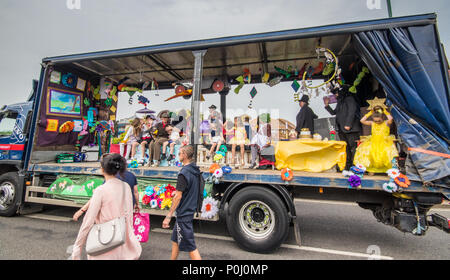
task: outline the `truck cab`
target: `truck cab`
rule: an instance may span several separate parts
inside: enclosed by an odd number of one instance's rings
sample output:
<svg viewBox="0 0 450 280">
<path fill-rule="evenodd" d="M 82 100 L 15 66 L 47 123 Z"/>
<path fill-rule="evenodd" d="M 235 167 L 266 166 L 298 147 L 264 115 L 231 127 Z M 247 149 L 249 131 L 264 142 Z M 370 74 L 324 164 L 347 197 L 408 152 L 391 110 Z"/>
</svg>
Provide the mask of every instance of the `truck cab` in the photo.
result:
<svg viewBox="0 0 450 280">
<path fill-rule="evenodd" d="M 20 203 L 21 199 L 21 191 L 19 176 L 24 166 L 24 158 L 28 136 L 31 114 L 33 106 L 33 100 L 27 102 L 3 106 L 0 111 L 0 215 L 5 216 L 10 216 L 15 214 Z"/>
</svg>

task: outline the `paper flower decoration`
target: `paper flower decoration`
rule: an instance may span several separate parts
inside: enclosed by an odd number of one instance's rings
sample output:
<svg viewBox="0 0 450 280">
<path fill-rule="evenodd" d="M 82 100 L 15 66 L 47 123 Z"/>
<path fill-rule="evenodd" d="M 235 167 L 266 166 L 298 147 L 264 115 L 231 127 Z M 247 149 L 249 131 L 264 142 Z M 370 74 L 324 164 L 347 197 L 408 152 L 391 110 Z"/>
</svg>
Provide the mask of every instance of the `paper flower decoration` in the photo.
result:
<svg viewBox="0 0 450 280">
<path fill-rule="evenodd" d="M 213 175 L 217 178 L 219 178 L 223 177 L 223 172 L 221 168 L 217 169 L 216 169 L 213 174 L 215 174 Z"/>
<path fill-rule="evenodd" d="M 145 191 L 145 195 L 150 196 L 152 196 L 154 194 L 154 190 L 153 186 L 149 186 L 147 187 L 146 187 Z"/>
<path fill-rule="evenodd" d="M 355 175 L 352 171 L 350 171 L 344 170 L 342 173 L 343 176 L 345 177 L 349 177 Z"/>
<path fill-rule="evenodd" d="M 166 186 L 164 185 L 162 186 L 160 186 L 158 190 L 157 192 L 156 190 L 156 194 L 159 196 L 165 193 L 166 189 Z"/>
<path fill-rule="evenodd" d="M 170 208 L 172 204 L 172 200 L 171 198 L 169 199 L 165 198 L 167 199 L 162 200 L 160 208 L 163 209 L 167 208 L 165 207 Z"/>
<path fill-rule="evenodd" d="M 150 196 L 144 195 L 144 197 L 142 199 L 142 204 L 147 205 L 150 203 Z"/>
<path fill-rule="evenodd" d="M 361 175 L 364 174 L 365 170 L 366 172 L 366 168 L 364 166 L 360 165 L 356 165 L 356 166 L 351 167 L 351 169 L 350 169 L 353 173 Z"/>
<path fill-rule="evenodd" d="M 218 206 L 218 201 L 212 198 L 213 197 L 208 197 L 203 200 L 201 217 L 203 218 L 210 219 L 214 217 L 218 212 L 219 211 Z"/>
<path fill-rule="evenodd" d="M 283 181 L 292 181 L 293 179 L 293 173 L 291 169 L 287 168 L 286 168 L 281 171 L 281 177 Z"/>
<path fill-rule="evenodd" d="M 386 192 L 391 193 L 396 192 L 398 189 L 397 185 L 393 182 L 391 182 L 383 184 L 383 188 Z"/>
<path fill-rule="evenodd" d="M 150 202 L 150 207 L 153 208 L 153 209 L 158 207 L 158 203 L 156 199 L 152 199 Z"/>
<path fill-rule="evenodd" d="M 228 151 L 226 146 L 225 145 L 221 145 L 219 149 L 219 153 L 220 152 L 224 154 L 228 153 L 226 152 Z"/>
<path fill-rule="evenodd" d="M 218 153 L 217 152 L 214 156 L 213 160 L 216 162 L 217 162 L 223 159 L 223 155 Z"/>
<path fill-rule="evenodd" d="M 350 187 L 355 188 L 359 187 L 360 185 L 361 187 L 361 179 L 360 177 L 356 175 L 352 175 L 351 177 L 350 175 L 348 182 L 349 180 Z"/>
<path fill-rule="evenodd" d="M 391 168 L 393 169 L 389 169 L 387 172 L 388 176 L 393 179 L 397 178 L 400 174 L 401 174 L 399 170 L 395 168 Z"/>
<path fill-rule="evenodd" d="M 139 166 L 138 162 L 136 161 L 138 160 L 134 160 L 129 163 L 127 168 L 138 168 Z"/>
<path fill-rule="evenodd" d="M 409 179 L 405 176 L 405 175 L 401 174 L 394 179 L 394 180 L 396 184 L 400 187 L 404 188 L 408 188 L 409 187 L 411 183 Z"/>
<path fill-rule="evenodd" d="M 228 174 L 232 172 L 232 167 L 228 166 L 223 166 L 225 167 L 222 167 L 223 174 Z"/>
<path fill-rule="evenodd" d="M 222 168 L 219 166 L 221 165 L 219 165 L 215 163 L 216 164 L 212 164 L 209 169 L 209 173 L 212 173 L 213 174 L 215 170 Z"/>
</svg>

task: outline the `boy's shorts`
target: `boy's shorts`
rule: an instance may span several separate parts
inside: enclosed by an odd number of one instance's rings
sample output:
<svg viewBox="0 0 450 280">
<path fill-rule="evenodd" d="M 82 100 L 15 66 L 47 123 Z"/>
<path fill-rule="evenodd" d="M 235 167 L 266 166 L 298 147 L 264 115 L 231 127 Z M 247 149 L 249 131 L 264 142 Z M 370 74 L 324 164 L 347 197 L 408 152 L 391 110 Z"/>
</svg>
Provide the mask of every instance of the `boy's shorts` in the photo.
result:
<svg viewBox="0 0 450 280">
<path fill-rule="evenodd" d="M 191 252 L 196 250 L 197 249 L 194 238 L 193 224 L 193 220 L 187 221 L 182 221 L 176 220 L 171 239 L 173 242 L 177 243 L 180 251 L 187 252 Z"/>
</svg>

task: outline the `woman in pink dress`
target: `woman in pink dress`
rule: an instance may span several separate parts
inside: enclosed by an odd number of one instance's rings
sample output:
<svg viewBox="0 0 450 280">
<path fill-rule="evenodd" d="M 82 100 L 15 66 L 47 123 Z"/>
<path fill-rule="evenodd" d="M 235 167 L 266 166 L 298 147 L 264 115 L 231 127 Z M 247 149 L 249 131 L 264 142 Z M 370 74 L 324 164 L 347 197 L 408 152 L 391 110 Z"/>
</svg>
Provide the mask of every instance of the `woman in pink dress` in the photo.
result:
<svg viewBox="0 0 450 280">
<path fill-rule="evenodd" d="M 117 154 L 109 154 L 102 157 L 101 164 L 102 172 L 106 182 L 101 186 L 95 189 L 92 197 L 89 203 L 89 207 L 87 211 L 75 242 L 72 255 L 72 260 L 80 260 L 82 250 L 85 246 L 88 234 L 94 224 L 101 224 L 122 216 L 126 216 L 126 240 L 124 244 L 100 255 L 92 256 L 88 255 L 88 260 L 135 260 L 140 257 L 142 249 L 139 242 L 134 234 L 133 225 L 133 202 L 131 193 L 128 184 L 116 178 L 117 173 L 125 171 L 126 166 L 126 162 L 124 158 Z M 122 206 L 125 202 L 126 207 Z M 125 207 L 125 213 L 123 213 Z"/>
</svg>

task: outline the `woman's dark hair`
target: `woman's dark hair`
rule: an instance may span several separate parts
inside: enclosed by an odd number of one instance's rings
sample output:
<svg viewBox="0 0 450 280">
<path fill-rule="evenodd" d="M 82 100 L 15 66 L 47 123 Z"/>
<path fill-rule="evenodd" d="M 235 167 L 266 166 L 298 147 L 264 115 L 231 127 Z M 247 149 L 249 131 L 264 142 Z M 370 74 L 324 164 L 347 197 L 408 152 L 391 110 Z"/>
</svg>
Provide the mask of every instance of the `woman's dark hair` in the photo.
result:
<svg viewBox="0 0 450 280">
<path fill-rule="evenodd" d="M 127 163 L 125 159 L 125 158 L 118 154 L 106 154 L 102 156 L 101 161 L 101 167 L 103 168 L 104 172 L 110 175 L 116 176 L 118 173 L 122 174 L 126 171 L 127 167 Z"/>
</svg>

